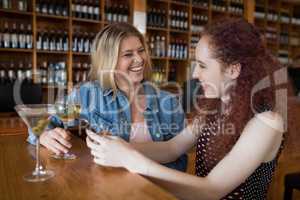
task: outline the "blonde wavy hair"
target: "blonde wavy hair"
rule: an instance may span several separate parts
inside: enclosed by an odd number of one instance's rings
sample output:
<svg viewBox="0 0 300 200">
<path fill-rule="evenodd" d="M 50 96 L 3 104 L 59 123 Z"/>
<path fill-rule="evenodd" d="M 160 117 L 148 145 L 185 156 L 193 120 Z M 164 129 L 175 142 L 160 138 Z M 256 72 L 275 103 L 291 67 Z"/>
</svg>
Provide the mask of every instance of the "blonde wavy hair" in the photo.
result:
<svg viewBox="0 0 300 200">
<path fill-rule="evenodd" d="M 145 63 L 144 80 L 149 80 L 151 71 L 151 60 L 149 55 L 149 51 L 145 40 L 143 36 L 133 25 L 126 23 L 115 23 L 106 26 L 97 34 L 93 42 L 92 47 L 91 60 L 92 66 L 89 73 L 89 79 L 93 81 L 98 80 L 102 87 L 106 89 L 113 89 L 114 93 L 117 89 L 117 85 L 115 79 L 114 73 L 113 73 L 116 69 L 119 56 L 120 49 L 120 45 L 122 40 L 130 36 L 134 36 L 138 38 L 141 42 L 147 56 Z"/>
</svg>

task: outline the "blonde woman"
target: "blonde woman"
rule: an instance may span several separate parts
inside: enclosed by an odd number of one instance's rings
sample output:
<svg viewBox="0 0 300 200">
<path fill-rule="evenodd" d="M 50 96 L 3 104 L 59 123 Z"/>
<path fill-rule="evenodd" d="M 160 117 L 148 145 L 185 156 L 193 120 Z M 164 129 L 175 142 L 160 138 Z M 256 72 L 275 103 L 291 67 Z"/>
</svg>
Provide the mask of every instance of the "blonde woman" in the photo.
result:
<svg viewBox="0 0 300 200">
<path fill-rule="evenodd" d="M 93 50 L 91 55 L 92 67 L 90 73 L 90 81 L 84 84 L 80 88 L 80 95 L 75 98 L 80 98 L 82 110 L 80 115 L 87 120 L 96 132 L 100 132 L 104 130 L 109 131 L 112 135 L 116 135 L 129 142 L 134 146 L 139 146 L 142 152 L 143 143 L 149 143 L 168 140 L 180 132 L 184 127 L 184 114 L 178 102 L 176 97 L 164 91 L 158 90 L 148 81 L 151 70 L 151 64 L 149 55 L 145 41 L 142 35 L 136 28 L 129 24 L 125 23 L 117 23 L 107 26 L 97 34 L 93 44 Z M 41 144 L 56 154 L 67 153 L 72 144 L 69 141 L 70 136 L 67 132 L 57 126 L 60 120 L 53 120 L 53 125 L 51 130 L 46 131 L 41 135 L 40 140 Z M 172 168 L 184 171 L 186 170 L 187 158 L 185 153 L 173 162 L 163 163 Z M 28 141 L 35 144 L 35 137 L 31 134 Z"/>
</svg>

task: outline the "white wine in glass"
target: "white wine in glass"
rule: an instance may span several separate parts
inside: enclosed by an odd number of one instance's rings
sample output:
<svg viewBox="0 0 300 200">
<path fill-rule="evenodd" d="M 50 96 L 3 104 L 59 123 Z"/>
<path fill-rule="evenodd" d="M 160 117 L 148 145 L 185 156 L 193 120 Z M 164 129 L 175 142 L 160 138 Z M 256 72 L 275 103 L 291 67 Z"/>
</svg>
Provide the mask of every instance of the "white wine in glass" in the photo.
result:
<svg viewBox="0 0 300 200">
<path fill-rule="evenodd" d="M 79 119 L 81 110 L 81 105 L 79 101 L 78 102 L 74 99 L 79 98 L 79 97 L 77 93 L 75 93 L 79 91 L 79 88 L 76 88 L 76 90 L 73 90 L 75 97 L 74 96 L 68 99 L 67 101 L 67 97 L 64 93 L 55 104 L 56 114 L 59 117 L 63 124 L 64 129 L 67 130 L 68 126 L 68 124 L 73 122 L 77 119 Z M 72 160 L 77 158 L 75 154 L 71 153 L 67 153 L 57 154 L 53 154 L 52 157 L 57 159 L 61 159 Z"/>
<path fill-rule="evenodd" d="M 37 138 L 36 143 L 36 165 L 34 171 L 28 174 L 24 175 L 24 180 L 31 182 L 41 182 L 46 180 L 54 176 L 56 174 L 51 170 L 46 170 L 42 165 L 40 161 L 39 149 L 40 143 L 39 138 L 40 136 L 49 124 L 50 122 L 50 115 L 54 115 L 55 113 L 55 109 L 54 105 L 48 104 L 34 104 L 28 105 L 22 104 L 20 105 L 16 105 L 15 108 L 19 116 L 20 116 L 27 126 L 36 137 Z"/>
</svg>

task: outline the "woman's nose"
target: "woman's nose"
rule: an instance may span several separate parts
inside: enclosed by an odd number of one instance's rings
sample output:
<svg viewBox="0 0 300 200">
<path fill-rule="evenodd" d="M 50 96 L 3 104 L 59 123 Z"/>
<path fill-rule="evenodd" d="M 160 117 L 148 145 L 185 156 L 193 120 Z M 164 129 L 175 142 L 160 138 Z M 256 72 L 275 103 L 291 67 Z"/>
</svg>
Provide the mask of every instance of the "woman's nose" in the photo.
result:
<svg viewBox="0 0 300 200">
<path fill-rule="evenodd" d="M 143 61 L 143 60 L 142 56 L 137 53 L 135 53 L 134 58 L 134 62 L 139 63 Z"/>
<path fill-rule="evenodd" d="M 198 66 L 195 66 L 194 70 L 192 74 L 192 78 L 194 79 L 198 79 L 200 82 L 200 70 Z"/>
</svg>

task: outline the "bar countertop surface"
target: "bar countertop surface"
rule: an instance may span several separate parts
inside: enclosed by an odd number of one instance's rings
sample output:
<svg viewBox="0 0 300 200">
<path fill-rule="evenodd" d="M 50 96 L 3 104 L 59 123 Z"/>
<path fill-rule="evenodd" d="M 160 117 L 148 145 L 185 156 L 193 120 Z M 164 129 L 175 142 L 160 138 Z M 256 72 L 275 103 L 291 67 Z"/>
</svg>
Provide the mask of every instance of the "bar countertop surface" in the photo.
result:
<svg viewBox="0 0 300 200">
<path fill-rule="evenodd" d="M 52 169 L 56 175 L 52 178 L 43 182 L 34 183 L 23 181 L 23 175 L 32 171 L 35 166 L 35 146 L 31 145 L 26 142 L 26 134 L 19 135 L 0 135 L 0 200 L 35 200 L 39 199 L 52 200 L 69 200 L 80 199 L 93 200 L 97 199 L 104 200 L 115 200 L 119 199 L 126 200 L 152 200 L 156 199 L 173 200 L 177 200 L 174 196 L 159 187 L 145 178 L 137 174 L 130 173 L 124 169 L 116 168 L 110 168 L 102 167 L 93 163 L 89 150 L 86 146 L 85 142 L 79 138 L 73 137 L 72 142 L 73 146 L 71 151 L 76 154 L 78 158 L 74 160 L 56 160 L 50 157 L 50 152 L 41 147 L 41 159 L 42 163 L 46 169 Z"/>
</svg>

